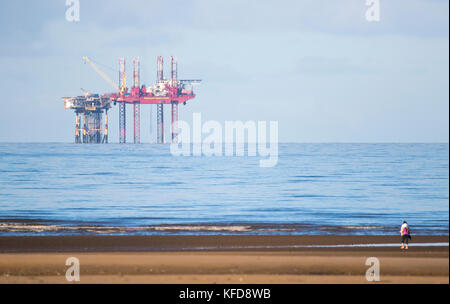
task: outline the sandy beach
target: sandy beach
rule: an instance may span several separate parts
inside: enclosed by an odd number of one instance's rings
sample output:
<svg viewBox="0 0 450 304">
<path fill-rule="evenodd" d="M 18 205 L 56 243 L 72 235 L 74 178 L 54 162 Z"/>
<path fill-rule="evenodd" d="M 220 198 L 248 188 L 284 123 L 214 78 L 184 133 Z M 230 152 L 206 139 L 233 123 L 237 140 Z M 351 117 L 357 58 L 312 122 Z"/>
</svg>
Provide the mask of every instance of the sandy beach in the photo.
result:
<svg viewBox="0 0 450 304">
<path fill-rule="evenodd" d="M 428 246 L 427 243 L 448 243 L 448 236 L 416 236 L 408 251 L 403 251 L 397 246 L 384 246 L 379 244 L 395 244 L 399 237 L 391 236 L 236 236 L 62 236 L 32 237 L 0 237 L 0 283 L 67 283 L 65 276 L 67 268 L 65 262 L 68 257 L 77 257 L 80 262 L 80 283 L 289 283 L 374 283 L 366 281 L 365 274 L 368 268 L 365 264 L 367 257 L 377 257 L 380 262 L 380 283 L 449 283 L 449 246 Z M 325 247 L 336 245 L 350 245 L 352 244 L 373 244 L 369 247 Z M 374 247 L 376 243 L 381 247 Z"/>
</svg>

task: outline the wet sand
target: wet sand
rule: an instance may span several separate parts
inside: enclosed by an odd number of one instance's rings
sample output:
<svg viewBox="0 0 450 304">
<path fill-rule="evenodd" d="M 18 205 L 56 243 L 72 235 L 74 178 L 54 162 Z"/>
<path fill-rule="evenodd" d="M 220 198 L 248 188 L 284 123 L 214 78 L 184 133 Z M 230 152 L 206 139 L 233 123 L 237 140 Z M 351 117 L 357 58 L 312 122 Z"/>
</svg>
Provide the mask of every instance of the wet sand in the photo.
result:
<svg viewBox="0 0 450 304">
<path fill-rule="evenodd" d="M 392 236 L 73 236 L 39 237 L 0 237 L 0 283 L 66 283 L 65 274 L 67 267 L 64 263 L 68 257 L 77 257 L 80 262 L 81 283 L 341 283 L 373 283 L 365 281 L 365 273 L 368 268 L 365 264 L 367 257 L 377 257 L 380 262 L 380 283 L 449 283 L 449 248 L 445 246 L 414 246 L 414 243 L 430 243 L 441 242 L 448 243 L 449 236 L 414 236 L 409 251 L 403 251 L 398 247 L 356 247 L 334 248 L 319 247 L 274 248 L 269 246 L 371 244 L 398 243 L 398 237 Z M 203 250 L 195 248 L 208 248 Z"/>
</svg>

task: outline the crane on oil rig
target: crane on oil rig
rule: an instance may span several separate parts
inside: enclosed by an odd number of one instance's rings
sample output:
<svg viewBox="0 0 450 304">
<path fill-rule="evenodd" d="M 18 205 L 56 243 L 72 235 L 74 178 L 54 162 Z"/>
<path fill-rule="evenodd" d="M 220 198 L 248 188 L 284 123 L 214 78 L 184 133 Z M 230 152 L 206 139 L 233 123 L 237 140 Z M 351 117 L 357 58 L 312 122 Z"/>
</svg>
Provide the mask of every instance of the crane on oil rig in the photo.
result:
<svg viewBox="0 0 450 304">
<path fill-rule="evenodd" d="M 120 90 L 118 85 L 112 80 L 101 70 L 86 56 L 83 56 L 82 59 L 86 62 L 84 63 L 89 63 L 92 68 L 105 80 L 114 88 L 118 91 Z"/>
</svg>

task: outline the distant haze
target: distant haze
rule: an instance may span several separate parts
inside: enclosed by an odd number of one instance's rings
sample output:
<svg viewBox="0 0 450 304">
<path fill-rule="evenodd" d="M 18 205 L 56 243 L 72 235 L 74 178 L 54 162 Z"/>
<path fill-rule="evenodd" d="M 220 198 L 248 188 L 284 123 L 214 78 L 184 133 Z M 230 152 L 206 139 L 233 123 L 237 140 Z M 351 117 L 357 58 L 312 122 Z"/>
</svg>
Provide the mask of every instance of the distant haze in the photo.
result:
<svg viewBox="0 0 450 304">
<path fill-rule="evenodd" d="M 127 59 L 128 85 L 131 86 L 131 60 L 134 55 L 141 57 L 141 83 L 153 84 L 156 74 L 156 55 L 165 56 L 165 75 L 169 76 L 169 55 L 178 56 L 179 78 L 204 80 L 196 89 L 197 97 L 180 108 L 180 119 L 191 121 L 193 112 L 201 112 L 203 120 L 279 120 L 279 141 L 286 142 L 449 142 L 449 2 L 445 0 L 381 0 L 380 22 L 368 22 L 365 18 L 366 0 L 216 1 L 81 0 L 80 22 L 69 22 L 65 20 L 66 0 L 32 1 L 3 1 L 0 13 L 0 64 L 1 68 L 0 95 L 0 142 L 73 142 L 75 117 L 72 111 L 64 110 L 61 96 L 82 95 L 80 88 L 97 93 L 113 92 L 113 88 L 90 67 L 82 62 L 82 56 L 87 56 L 116 70 L 119 56 Z M 149 107 L 144 105 L 141 111 L 141 142 L 149 142 Z M 110 113 L 110 142 L 118 142 L 118 110 L 116 106 Z M 131 106 L 128 111 L 128 140 L 132 139 Z M 116 71 L 100 66 L 115 82 L 118 77 Z M 170 121 L 168 106 L 165 121 Z"/>
</svg>

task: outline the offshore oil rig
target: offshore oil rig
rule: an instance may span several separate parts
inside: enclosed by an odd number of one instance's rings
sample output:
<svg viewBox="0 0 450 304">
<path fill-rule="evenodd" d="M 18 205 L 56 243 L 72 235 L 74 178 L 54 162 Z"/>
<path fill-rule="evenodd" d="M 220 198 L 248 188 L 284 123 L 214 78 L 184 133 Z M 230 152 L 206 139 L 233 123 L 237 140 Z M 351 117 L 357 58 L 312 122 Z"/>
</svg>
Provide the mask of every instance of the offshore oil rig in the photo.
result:
<svg viewBox="0 0 450 304">
<path fill-rule="evenodd" d="M 171 68 L 170 79 L 164 78 L 163 68 L 164 64 L 162 56 L 157 56 L 157 74 L 156 83 L 152 86 L 140 85 L 140 58 L 133 58 L 133 81 L 131 89 L 127 87 L 125 58 L 119 58 L 119 85 L 113 81 L 91 60 L 87 57 L 83 57 L 84 63 L 89 63 L 96 72 L 116 89 L 116 93 L 94 94 L 84 90 L 84 95 L 73 97 L 63 97 L 64 108 L 75 110 L 75 143 L 108 143 L 108 111 L 112 105 L 119 104 L 119 143 L 126 143 L 126 104 L 133 104 L 133 142 L 136 144 L 140 143 L 140 104 L 156 105 L 157 143 L 161 144 L 165 143 L 164 134 L 164 104 L 171 105 L 171 142 L 178 143 L 178 104 L 185 104 L 196 96 L 193 91 L 193 86 L 202 80 L 178 80 L 177 59 L 171 56 Z M 150 122 L 154 121 L 152 116 Z"/>
</svg>

